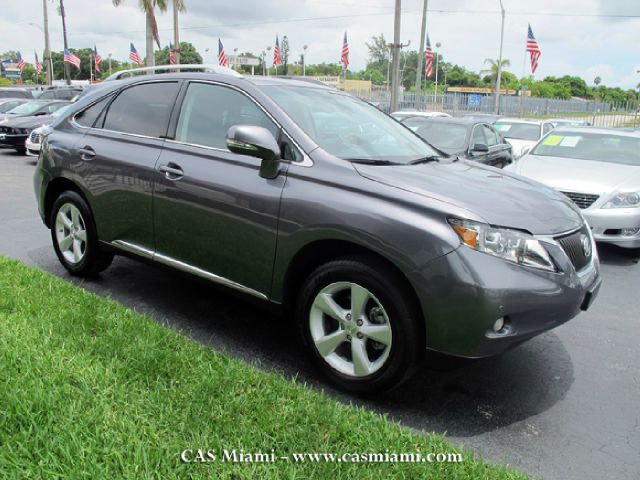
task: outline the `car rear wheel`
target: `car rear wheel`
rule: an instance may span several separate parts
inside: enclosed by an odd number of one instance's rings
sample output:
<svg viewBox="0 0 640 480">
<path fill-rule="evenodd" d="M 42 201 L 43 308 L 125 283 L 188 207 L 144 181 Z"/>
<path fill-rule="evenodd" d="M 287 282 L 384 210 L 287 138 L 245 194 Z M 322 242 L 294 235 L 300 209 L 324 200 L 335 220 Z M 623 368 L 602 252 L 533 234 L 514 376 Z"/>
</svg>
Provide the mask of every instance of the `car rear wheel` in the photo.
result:
<svg viewBox="0 0 640 480">
<path fill-rule="evenodd" d="M 57 198 L 52 207 L 50 221 L 52 240 L 56 254 L 61 263 L 71 274 L 79 276 L 87 276 L 96 274 L 106 269 L 111 263 L 114 255 L 100 250 L 92 214 L 84 198 L 75 191 L 66 191 Z"/>
<path fill-rule="evenodd" d="M 314 362 L 330 381 L 342 389 L 356 393 L 368 393 L 393 388 L 411 376 L 425 349 L 424 323 L 412 299 L 406 292 L 406 282 L 393 271 L 380 262 L 362 258 L 347 258 L 330 262 L 316 269 L 307 279 L 302 288 L 296 315 L 301 334 Z"/>
</svg>

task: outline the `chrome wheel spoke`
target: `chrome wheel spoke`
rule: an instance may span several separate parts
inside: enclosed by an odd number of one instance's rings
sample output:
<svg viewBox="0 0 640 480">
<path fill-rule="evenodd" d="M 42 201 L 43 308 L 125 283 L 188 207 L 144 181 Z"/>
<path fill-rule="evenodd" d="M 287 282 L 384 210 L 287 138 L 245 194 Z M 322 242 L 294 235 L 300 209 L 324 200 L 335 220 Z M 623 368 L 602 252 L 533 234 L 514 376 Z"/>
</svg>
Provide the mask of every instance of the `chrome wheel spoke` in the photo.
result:
<svg viewBox="0 0 640 480">
<path fill-rule="evenodd" d="M 370 297 L 370 293 L 364 288 L 356 284 L 352 284 L 351 289 L 351 310 L 352 318 L 355 320 L 359 319 L 363 313 L 366 305 Z"/>
<path fill-rule="evenodd" d="M 324 357 L 334 352 L 337 347 L 346 341 L 346 332 L 343 330 L 338 330 L 315 341 L 315 343 L 319 353 Z"/>
<path fill-rule="evenodd" d="M 82 242 L 74 238 L 73 243 L 73 252 L 74 262 L 77 263 L 82 259 L 83 253 L 81 247 Z"/>
<path fill-rule="evenodd" d="M 73 226 L 78 227 L 80 226 L 80 222 L 79 219 L 80 215 L 78 210 L 74 207 L 71 207 L 70 212 L 71 210 L 71 219 Z"/>
<path fill-rule="evenodd" d="M 76 238 L 81 241 L 84 242 L 88 241 L 87 240 L 87 235 L 86 230 L 79 230 L 76 234 Z"/>
<path fill-rule="evenodd" d="M 58 213 L 57 218 L 67 229 L 71 229 L 73 226 L 72 220 L 61 210 Z"/>
<path fill-rule="evenodd" d="M 59 240 L 59 245 L 60 251 L 64 252 L 68 250 L 72 247 L 73 239 L 72 235 L 68 235 L 60 241 Z"/>
<path fill-rule="evenodd" d="M 337 304 L 329 293 L 320 293 L 316 298 L 313 305 L 327 315 L 339 321 L 343 320 L 347 312 Z"/>
<path fill-rule="evenodd" d="M 366 349 L 366 344 L 367 343 L 357 338 L 353 338 L 351 343 L 351 347 L 353 366 L 353 373 L 357 376 L 364 376 L 371 373 L 371 364 Z"/>
<path fill-rule="evenodd" d="M 360 332 L 366 337 L 372 340 L 376 341 L 385 345 L 389 345 L 391 342 L 391 329 L 389 324 L 383 324 L 379 325 L 373 324 L 369 324 L 360 328 Z"/>
</svg>

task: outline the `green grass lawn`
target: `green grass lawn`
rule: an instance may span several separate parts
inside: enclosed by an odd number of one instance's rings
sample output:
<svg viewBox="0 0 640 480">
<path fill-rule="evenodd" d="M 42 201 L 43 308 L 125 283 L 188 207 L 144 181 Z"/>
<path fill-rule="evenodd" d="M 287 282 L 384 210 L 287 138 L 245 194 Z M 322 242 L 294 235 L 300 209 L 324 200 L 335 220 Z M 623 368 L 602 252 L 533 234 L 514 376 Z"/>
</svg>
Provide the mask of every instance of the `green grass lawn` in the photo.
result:
<svg viewBox="0 0 640 480">
<path fill-rule="evenodd" d="M 489 465 L 462 451 L 462 463 L 294 463 L 290 461 L 244 464 L 218 461 L 206 464 L 182 463 L 179 453 L 188 448 L 212 450 L 220 455 L 223 448 L 257 452 L 274 452 L 277 457 L 298 452 L 373 453 L 457 452 L 439 436 L 417 435 L 379 415 L 335 401 L 324 394 L 273 373 L 262 371 L 230 356 L 216 353 L 110 300 L 89 293 L 49 274 L 0 257 L 0 479 L 60 478 L 65 479 L 227 478 L 290 479 L 306 478 L 501 479 L 525 478 L 508 467 Z"/>
</svg>

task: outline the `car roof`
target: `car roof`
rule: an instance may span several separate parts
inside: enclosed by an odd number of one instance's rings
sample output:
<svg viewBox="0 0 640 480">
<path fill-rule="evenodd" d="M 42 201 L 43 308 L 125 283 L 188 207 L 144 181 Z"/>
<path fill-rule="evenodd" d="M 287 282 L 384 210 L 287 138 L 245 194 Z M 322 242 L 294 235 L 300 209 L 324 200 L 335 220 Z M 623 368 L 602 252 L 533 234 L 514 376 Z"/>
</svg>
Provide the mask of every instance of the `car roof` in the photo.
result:
<svg viewBox="0 0 640 480">
<path fill-rule="evenodd" d="M 526 119 L 506 117 L 501 117 L 495 122 L 498 123 L 504 122 L 513 123 L 528 124 L 535 125 L 539 125 L 545 122 L 548 122 L 548 120 L 530 119 Z"/>
<path fill-rule="evenodd" d="M 431 117 L 419 116 L 414 117 L 410 117 L 406 119 L 418 119 L 425 122 L 436 123 L 443 123 L 464 125 L 466 126 L 478 124 L 487 124 L 480 119 L 475 119 L 467 117 L 441 117 L 435 116 Z"/>
<path fill-rule="evenodd" d="M 584 132 L 599 134 L 605 134 L 638 138 L 640 138 L 640 130 L 630 130 L 618 128 L 608 127 L 579 126 L 578 126 L 561 126 L 553 130 L 553 134 L 568 133 L 586 133 Z"/>
</svg>

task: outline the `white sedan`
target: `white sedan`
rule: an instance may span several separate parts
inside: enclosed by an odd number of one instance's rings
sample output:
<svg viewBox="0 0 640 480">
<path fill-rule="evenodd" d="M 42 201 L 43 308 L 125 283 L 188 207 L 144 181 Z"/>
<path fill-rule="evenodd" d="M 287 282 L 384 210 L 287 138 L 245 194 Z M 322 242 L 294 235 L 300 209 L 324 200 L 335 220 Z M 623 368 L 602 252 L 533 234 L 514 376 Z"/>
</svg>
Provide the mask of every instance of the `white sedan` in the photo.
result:
<svg viewBox="0 0 640 480">
<path fill-rule="evenodd" d="M 513 154 L 516 159 L 523 155 L 527 150 L 531 148 L 545 135 L 555 128 L 555 124 L 547 120 L 529 120 L 514 118 L 501 118 L 495 122 L 494 127 L 513 147 Z"/>
<path fill-rule="evenodd" d="M 539 141 L 531 151 L 505 169 L 545 184 L 563 193 L 579 207 L 591 227 L 595 240 L 628 248 L 640 248 L 640 132 L 619 129 L 587 127 L 562 127 L 555 130 Z"/>
</svg>

